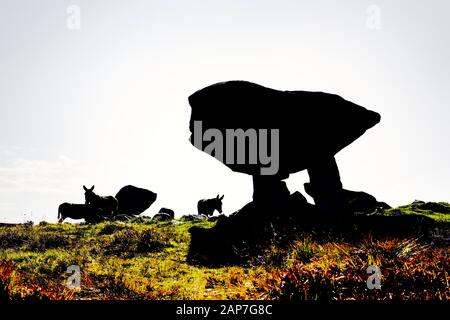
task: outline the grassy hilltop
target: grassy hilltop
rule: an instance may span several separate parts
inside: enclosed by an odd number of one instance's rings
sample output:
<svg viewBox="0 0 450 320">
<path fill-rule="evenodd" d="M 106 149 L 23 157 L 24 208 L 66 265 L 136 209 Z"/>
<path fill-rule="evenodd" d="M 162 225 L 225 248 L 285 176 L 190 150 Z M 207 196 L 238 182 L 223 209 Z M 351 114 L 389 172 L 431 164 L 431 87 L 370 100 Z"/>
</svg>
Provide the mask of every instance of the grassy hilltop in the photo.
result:
<svg viewBox="0 0 450 320">
<path fill-rule="evenodd" d="M 187 264 L 186 257 L 190 240 L 188 229 L 193 226 L 211 227 L 215 224 L 207 221 L 193 222 L 153 222 L 140 217 L 128 222 L 108 222 L 91 225 L 53 224 L 6 226 L 0 227 L 0 300 L 19 299 L 257 299 L 324 299 L 328 300 L 345 299 L 450 299 L 450 259 L 448 247 L 448 226 L 450 222 L 450 204 L 439 203 L 419 208 L 410 205 L 388 210 L 382 213 L 389 216 L 421 215 L 433 218 L 437 222 L 436 237 L 400 236 L 378 236 L 370 233 L 347 235 L 331 231 L 326 235 L 292 229 L 290 241 L 282 241 L 284 234 L 274 232 L 272 245 L 252 257 L 244 265 L 215 267 Z M 366 280 L 370 275 L 365 272 L 369 265 L 378 265 L 381 270 L 381 289 L 368 290 Z M 79 265 L 81 272 L 81 290 L 69 289 L 66 284 L 69 276 L 66 269 L 72 265 Z"/>
</svg>

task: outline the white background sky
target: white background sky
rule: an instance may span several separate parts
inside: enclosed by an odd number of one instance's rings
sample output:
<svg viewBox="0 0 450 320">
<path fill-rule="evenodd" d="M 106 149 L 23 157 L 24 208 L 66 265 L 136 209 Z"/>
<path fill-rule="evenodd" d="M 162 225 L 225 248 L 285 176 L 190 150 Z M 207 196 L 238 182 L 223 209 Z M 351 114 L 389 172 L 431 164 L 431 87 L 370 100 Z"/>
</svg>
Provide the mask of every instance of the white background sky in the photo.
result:
<svg viewBox="0 0 450 320">
<path fill-rule="evenodd" d="M 82 186 L 95 184 L 97 192 L 104 195 L 114 194 L 126 183 L 144 187 L 158 193 L 157 202 L 145 213 L 152 215 L 162 206 L 174 209 L 178 215 L 195 212 L 197 199 L 225 193 L 224 210 L 228 215 L 252 199 L 251 176 L 233 172 L 209 156 L 192 147 L 188 141 L 190 108 L 186 98 L 193 92 L 215 82 L 236 79 L 244 79 L 277 89 L 322 91 L 334 93 L 381 114 L 382 122 L 336 156 L 344 187 L 353 190 L 363 190 L 392 205 L 406 204 L 414 200 L 450 201 L 449 103 L 450 99 L 450 1 L 286 1 L 202 1 L 0 0 L 0 221 L 19 222 L 27 219 L 55 221 L 60 202 L 84 202 Z M 66 9 L 71 4 L 81 8 L 81 30 L 68 30 Z M 381 29 L 371 29 L 366 25 L 369 5 L 376 5 L 381 11 Z M 287 181 L 291 191 L 300 190 L 307 177 L 305 171 L 290 177 Z"/>
</svg>

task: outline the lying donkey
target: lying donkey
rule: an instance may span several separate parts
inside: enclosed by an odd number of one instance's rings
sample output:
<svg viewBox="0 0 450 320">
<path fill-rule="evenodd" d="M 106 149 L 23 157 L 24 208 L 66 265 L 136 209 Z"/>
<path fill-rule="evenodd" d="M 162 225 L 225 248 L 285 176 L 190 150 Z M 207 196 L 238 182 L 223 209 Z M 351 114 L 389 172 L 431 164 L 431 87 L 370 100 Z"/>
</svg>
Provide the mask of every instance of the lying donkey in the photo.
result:
<svg viewBox="0 0 450 320">
<path fill-rule="evenodd" d="M 103 211 L 91 205 L 87 204 L 80 204 L 62 203 L 58 209 L 58 223 L 62 223 L 66 218 L 76 219 L 74 220 L 85 219 L 86 223 L 98 222 L 104 220 Z"/>
</svg>

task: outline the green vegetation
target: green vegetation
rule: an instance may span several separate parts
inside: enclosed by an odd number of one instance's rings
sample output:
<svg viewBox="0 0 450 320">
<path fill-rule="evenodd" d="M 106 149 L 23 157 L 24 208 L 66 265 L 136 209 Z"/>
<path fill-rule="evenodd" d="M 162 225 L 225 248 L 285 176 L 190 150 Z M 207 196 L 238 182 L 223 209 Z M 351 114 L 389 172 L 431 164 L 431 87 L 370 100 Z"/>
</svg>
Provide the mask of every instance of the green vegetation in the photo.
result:
<svg viewBox="0 0 450 320">
<path fill-rule="evenodd" d="M 340 234 L 332 232 L 326 236 L 291 230 L 296 236 L 289 236 L 290 241 L 282 245 L 276 241 L 243 265 L 218 267 L 198 266 L 187 263 L 186 258 L 190 240 L 188 229 L 194 225 L 208 228 L 215 224 L 206 221 L 196 222 L 151 222 L 141 218 L 126 222 L 108 222 L 91 225 L 57 224 L 42 223 L 36 226 L 22 225 L 0 228 L 0 299 L 249 299 L 324 299 L 328 300 L 351 299 L 450 299 L 450 260 L 448 246 L 448 238 L 440 241 L 425 240 L 415 237 L 376 236 L 371 234 L 365 234 L 358 237 L 344 237 Z M 434 219 L 444 225 L 450 222 L 450 205 L 445 202 L 437 205 L 412 205 L 386 210 L 385 215 L 403 215 L 420 214 Z M 368 276 L 366 270 L 369 265 L 378 265 L 382 273 L 380 290 L 368 290 L 366 283 Z M 69 265 L 79 265 L 81 272 L 81 290 L 71 290 L 65 285 L 69 276 L 66 272 Z"/>
<path fill-rule="evenodd" d="M 387 210 L 383 213 L 386 215 L 398 216 L 399 215 L 423 215 L 433 219 L 437 221 L 446 222 L 450 222 L 450 204 L 443 202 L 439 202 L 435 203 L 431 202 L 417 202 L 418 204 L 413 203 L 411 204 Z"/>
</svg>

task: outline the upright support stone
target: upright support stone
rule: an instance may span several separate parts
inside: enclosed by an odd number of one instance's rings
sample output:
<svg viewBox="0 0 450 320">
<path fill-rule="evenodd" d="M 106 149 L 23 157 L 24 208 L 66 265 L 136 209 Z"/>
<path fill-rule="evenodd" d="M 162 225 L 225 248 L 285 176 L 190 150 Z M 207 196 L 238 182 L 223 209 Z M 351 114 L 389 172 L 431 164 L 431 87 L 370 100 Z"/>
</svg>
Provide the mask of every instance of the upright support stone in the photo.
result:
<svg viewBox="0 0 450 320">
<path fill-rule="evenodd" d="M 262 214 L 277 215 L 278 211 L 282 210 L 288 205 L 290 193 L 287 187 L 285 182 L 274 176 L 254 175 L 253 178 L 253 202 Z"/>
<path fill-rule="evenodd" d="M 338 168 L 334 157 L 324 157 L 307 168 L 310 179 L 310 183 L 305 183 L 305 190 L 314 200 L 319 212 L 327 216 L 336 215 L 345 212 L 345 200 L 343 194 L 343 190 Z"/>
</svg>

